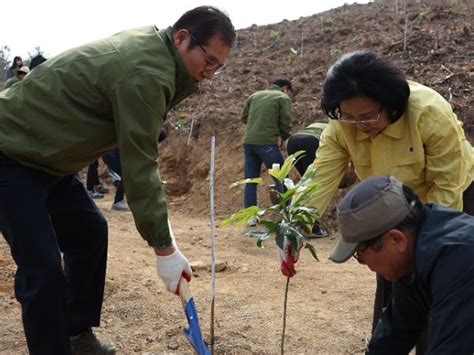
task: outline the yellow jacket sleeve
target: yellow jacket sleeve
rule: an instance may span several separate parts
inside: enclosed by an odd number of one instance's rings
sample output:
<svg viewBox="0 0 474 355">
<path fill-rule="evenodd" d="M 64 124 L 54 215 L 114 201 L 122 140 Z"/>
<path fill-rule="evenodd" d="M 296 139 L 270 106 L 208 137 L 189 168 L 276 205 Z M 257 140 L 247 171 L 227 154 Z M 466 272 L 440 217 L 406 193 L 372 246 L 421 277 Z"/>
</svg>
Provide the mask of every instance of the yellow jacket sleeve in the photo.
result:
<svg viewBox="0 0 474 355">
<path fill-rule="evenodd" d="M 350 158 L 346 145 L 342 139 L 341 133 L 336 125 L 330 123 L 326 129 L 322 133 L 319 147 L 317 151 L 317 158 L 313 164 L 316 170 L 315 181 L 320 184 L 319 188 L 313 196 L 308 204 L 309 207 L 316 208 L 320 214 L 324 213 L 332 198 L 335 194 L 342 179 L 345 175 Z M 308 167 L 307 171 L 311 170 Z"/>
</svg>

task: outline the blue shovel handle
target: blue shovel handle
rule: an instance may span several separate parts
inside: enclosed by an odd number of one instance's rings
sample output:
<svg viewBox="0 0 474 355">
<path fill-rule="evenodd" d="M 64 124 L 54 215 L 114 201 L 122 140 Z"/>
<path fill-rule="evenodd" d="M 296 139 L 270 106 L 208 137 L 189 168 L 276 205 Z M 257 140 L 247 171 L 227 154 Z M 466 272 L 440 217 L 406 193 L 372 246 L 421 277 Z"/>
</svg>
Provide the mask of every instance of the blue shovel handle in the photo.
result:
<svg viewBox="0 0 474 355">
<path fill-rule="evenodd" d="M 202 338 L 202 335 L 199 323 L 199 318 L 196 309 L 195 305 L 194 300 L 189 289 L 187 281 L 181 277 L 179 285 L 179 293 L 185 312 L 189 327 L 188 329 L 184 329 L 184 333 L 186 337 L 193 347 L 197 354 L 202 355 L 210 355 L 210 351 L 209 348 Z"/>
</svg>

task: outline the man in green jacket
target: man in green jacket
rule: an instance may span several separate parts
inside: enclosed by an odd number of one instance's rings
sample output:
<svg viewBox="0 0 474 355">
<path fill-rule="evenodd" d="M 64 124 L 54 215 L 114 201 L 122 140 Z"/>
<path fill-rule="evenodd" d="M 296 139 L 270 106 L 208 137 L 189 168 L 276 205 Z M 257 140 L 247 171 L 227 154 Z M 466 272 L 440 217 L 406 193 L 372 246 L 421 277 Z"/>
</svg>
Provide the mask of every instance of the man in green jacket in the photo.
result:
<svg viewBox="0 0 474 355">
<path fill-rule="evenodd" d="M 241 117 L 242 122 L 246 125 L 243 139 L 244 161 L 244 171 L 245 179 L 260 177 L 262 162 L 267 168 L 271 168 L 273 164 L 278 164 L 282 165 L 284 160 L 279 145 L 279 136 L 284 142 L 290 135 L 292 126 L 291 117 L 292 102 L 288 94 L 292 94 L 292 86 L 291 81 L 285 78 L 281 78 L 274 81 L 269 89 L 257 92 L 251 95 L 246 102 Z M 246 183 L 244 193 L 244 202 L 245 208 L 257 205 L 257 188 L 255 183 Z M 248 221 L 249 226 L 255 226 L 258 222 L 255 217 Z M 282 191 L 283 188 L 279 182 L 275 180 L 275 186 L 278 191 Z"/>
<path fill-rule="evenodd" d="M 235 32 L 229 17 L 215 7 L 203 6 L 186 12 L 172 27 L 161 30 L 151 26 L 128 30 L 107 38 L 70 50 L 50 59 L 30 73 L 23 81 L 0 93 L 0 224 L 18 268 L 15 278 L 15 294 L 21 304 L 24 327 L 29 350 L 33 354 L 62 354 L 91 352 L 114 353 L 116 349 L 97 340 L 90 328 L 99 325 L 105 279 L 107 251 L 107 224 L 99 210 L 90 198 L 77 172 L 114 147 L 120 148 L 125 189 L 138 231 L 157 254 L 157 272 L 170 292 L 177 293 L 180 277 L 191 278 L 191 271 L 188 261 L 177 248 L 169 223 L 164 191 L 159 175 L 157 142 L 163 122 L 171 108 L 196 90 L 198 82 L 212 78 L 225 62 L 235 39 Z M 63 252 L 64 268 L 60 265 Z"/>
</svg>

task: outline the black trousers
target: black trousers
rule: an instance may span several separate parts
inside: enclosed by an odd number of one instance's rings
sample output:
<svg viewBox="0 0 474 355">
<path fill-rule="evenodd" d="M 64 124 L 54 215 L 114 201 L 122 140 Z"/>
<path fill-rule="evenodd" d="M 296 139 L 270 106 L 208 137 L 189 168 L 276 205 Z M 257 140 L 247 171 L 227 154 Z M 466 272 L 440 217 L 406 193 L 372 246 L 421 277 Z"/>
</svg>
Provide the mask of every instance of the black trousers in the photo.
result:
<svg viewBox="0 0 474 355">
<path fill-rule="evenodd" d="M 0 153 L 0 220 L 5 238 L 10 247 L 12 256 L 18 268 L 15 275 L 15 295 L 21 305 L 24 330 L 30 354 L 70 354 L 69 331 L 99 325 L 105 281 L 108 237 L 107 223 L 94 203 L 89 197 L 78 175 L 59 177 L 26 167 Z"/>
<path fill-rule="evenodd" d="M 392 292 L 392 286 L 391 282 L 386 280 L 381 276 L 377 274 L 376 294 L 375 294 L 373 318 L 372 329 L 372 333 L 373 333 L 385 307 L 387 307 L 390 301 Z M 474 216 L 474 183 L 473 183 L 463 192 L 463 211 L 468 214 Z M 419 355 L 426 353 L 427 347 L 427 338 L 426 329 L 420 336 L 416 346 L 416 354 Z"/>
<path fill-rule="evenodd" d="M 117 149 L 112 149 L 103 155 L 102 158 L 104 162 L 108 167 L 111 170 L 120 176 L 122 179 L 117 185 L 117 188 L 114 200 L 114 203 L 116 203 L 123 200 L 125 192 L 124 191 L 122 172 L 119 150 Z M 88 166 L 87 179 L 86 185 L 88 190 L 92 191 L 95 186 L 100 184 L 98 172 L 98 160 L 97 160 Z"/>
<path fill-rule="evenodd" d="M 93 191 L 94 186 L 99 185 L 100 183 L 98 172 L 98 167 L 99 163 L 97 159 L 96 161 L 95 161 L 89 165 L 87 173 L 87 177 L 86 184 L 87 188 L 89 191 Z"/>
<path fill-rule="evenodd" d="M 122 169 L 121 166 L 119 150 L 117 149 L 112 149 L 103 155 L 102 158 L 105 163 L 108 167 L 111 170 L 120 176 L 122 180 L 121 179 L 117 185 L 116 195 L 114 199 L 114 203 L 121 202 L 124 198 L 124 189 Z"/>
<path fill-rule="evenodd" d="M 316 156 L 316 152 L 319 146 L 319 141 L 316 137 L 309 135 L 303 134 L 291 136 L 288 140 L 287 147 L 287 151 L 289 155 L 301 150 L 305 151 L 305 155 L 299 160 L 297 162 L 295 166 L 301 176 L 303 176 L 310 164 L 314 162 Z"/>
</svg>

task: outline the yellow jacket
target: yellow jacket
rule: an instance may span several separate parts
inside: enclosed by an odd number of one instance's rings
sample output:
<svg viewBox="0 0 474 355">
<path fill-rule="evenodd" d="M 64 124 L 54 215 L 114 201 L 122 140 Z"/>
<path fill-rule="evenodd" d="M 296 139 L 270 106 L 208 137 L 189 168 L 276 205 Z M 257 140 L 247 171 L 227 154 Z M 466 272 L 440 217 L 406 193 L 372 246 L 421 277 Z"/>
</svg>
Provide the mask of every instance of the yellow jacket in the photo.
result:
<svg viewBox="0 0 474 355">
<path fill-rule="evenodd" d="M 434 90 L 417 83 L 409 81 L 411 91 L 406 112 L 398 121 L 390 125 L 373 140 L 354 125 L 347 124 L 333 119 L 322 134 L 314 165 L 316 169 L 316 181 L 320 183 L 320 188 L 313 196 L 309 205 L 317 208 L 320 213 L 324 212 L 337 189 L 345 173 L 348 162 L 352 160 L 357 176 L 362 180 L 379 175 L 393 175 L 415 191 L 424 203 L 430 202 L 461 210 L 463 206 L 462 193 L 473 181 L 473 149 L 465 137 L 461 122 L 457 118 L 448 102 Z"/>
</svg>

